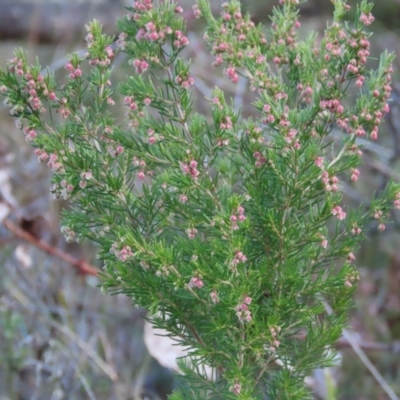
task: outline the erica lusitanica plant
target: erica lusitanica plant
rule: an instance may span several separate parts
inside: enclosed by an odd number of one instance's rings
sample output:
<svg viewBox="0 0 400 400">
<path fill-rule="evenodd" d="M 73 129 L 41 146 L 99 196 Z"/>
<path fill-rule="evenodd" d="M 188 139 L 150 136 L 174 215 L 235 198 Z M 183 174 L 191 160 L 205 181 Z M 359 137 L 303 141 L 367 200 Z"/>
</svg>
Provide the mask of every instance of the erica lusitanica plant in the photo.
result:
<svg viewBox="0 0 400 400">
<path fill-rule="evenodd" d="M 384 230 L 392 208 L 400 208 L 400 185 L 390 184 L 381 195 L 353 210 L 342 203 L 342 182 L 358 181 L 363 154 L 357 138 L 377 140 L 379 126 L 389 108 L 393 54 L 382 54 L 374 70 L 369 68 L 370 44 L 366 30 L 373 20 L 372 3 L 362 0 L 353 23 L 344 22 L 349 7 L 344 0 L 335 0 L 333 21 L 329 23 L 322 38 L 310 32 L 304 41 L 297 38 L 299 0 L 281 0 L 273 10 L 270 28 L 254 24 L 249 15 L 242 15 L 239 0 L 223 2 L 220 15 L 213 15 L 208 0 L 199 0 L 192 12 L 207 23 L 204 38 L 213 57 L 211 69 L 225 74 L 233 88 L 240 78 L 246 80 L 253 99 L 253 117 L 245 118 L 233 108 L 227 94 L 215 87 L 207 101 L 209 112 L 203 115 L 194 110 L 200 95 L 188 60 L 180 55 L 189 44 L 181 7 L 169 1 L 136 0 L 118 24 L 120 34 L 117 40 L 103 34 L 97 21 L 87 24 L 87 54 L 70 56 L 63 84 L 56 83 L 51 73 L 42 74 L 40 65 L 28 65 L 25 53 L 19 49 L 0 73 L 0 91 L 27 140 L 35 149 L 35 155 L 53 171 L 52 192 L 56 198 L 72 199 L 73 208 L 64 213 L 62 230 L 69 240 L 89 239 L 98 245 L 98 258 L 102 260 L 101 287 L 106 292 L 127 294 L 135 304 L 147 309 L 153 325 L 165 329 L 189 349 L 190 363 L 182 361 L 186 382 L 170 399 L 306 399 L 312 396 L 303 379 L 315 368 L 331 365 L 334 355 L 333 346 L 344 328 L 358 274 L 354 253 L 368 229 Z M 117 52 L 126 52 L 130 71 L 122 82 L 113 82 L 113 60 Z M 117 116 L 118 93 L 123 96 L 124 118 Z M 214 379 L 206 378 L 205 365 L 213 367 Z"/>
</svg>

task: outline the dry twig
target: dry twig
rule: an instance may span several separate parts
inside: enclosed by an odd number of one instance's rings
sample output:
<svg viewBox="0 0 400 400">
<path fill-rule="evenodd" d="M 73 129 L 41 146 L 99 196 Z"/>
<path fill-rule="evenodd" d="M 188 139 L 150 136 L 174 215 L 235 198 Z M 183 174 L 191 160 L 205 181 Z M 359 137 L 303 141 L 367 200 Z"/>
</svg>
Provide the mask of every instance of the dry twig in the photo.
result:
<svg viewBox="0 0 400 400">
<path fill-rule="evenodd" d="M 97 276 L 98 270 L 85 260 L 83 259 L 78 259 L 66 253 L 61 250 L 39 240 L 35 237 L 29 233 L 25 231 L 9 220 L 5 219 L 2 223 L 6 228 L 19 238 L 27 241 L 32 244 L 36 247 L 44 251 L 48 254 L 52 255 L 68 263 L 77 269 L 79 273 L 86 275 Z"/>
</svg>

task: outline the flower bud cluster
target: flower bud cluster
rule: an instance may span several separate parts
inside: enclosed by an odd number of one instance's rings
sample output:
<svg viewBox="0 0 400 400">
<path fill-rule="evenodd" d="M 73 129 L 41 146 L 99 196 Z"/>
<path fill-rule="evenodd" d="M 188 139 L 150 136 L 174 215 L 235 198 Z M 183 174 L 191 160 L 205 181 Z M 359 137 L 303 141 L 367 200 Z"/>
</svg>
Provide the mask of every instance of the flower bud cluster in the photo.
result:
<svg viewBox="0 0 400 400">
<path fill-rule="evenodd" d="M 91 170 L 86 172 L 82 172 L 80 175 L 81 181 L 80 179 L 79 186 L 81 189 L 85 189 L 87 185 L 87 182 L 91 180 L 93 177 Z"/>
<path fill-rule="evenodd" d="M 146 168 L 146 164 L 145 160 L 137 158 L 138 157 L 134 156 L 132 163 L 134 166 L 139 168 L 139 170 L 136 175 L 139 180 L 144 180 L 146 176 L 146 172 L 150 177 L 152 175 L 152 171 L 151 171 Z"/>
<path fill-rule="evenodd" d="M 122 246 L 122 248 L 121 248 L 119 243 L 113 243 L 113 244 L 110 249 L 110 253 L 114 254 L 120 261 L 125 262 L 134 256 L 134 254 L 132 251 L 130 246 L 126 245 Z"/>
<path fill-rule="evenodd" d="M 110 66 L 111 63 L 115 56 L 114 50 L 111 45 L 102 46 L 102 42 L 99 38 L 100 32 L 100 28 L 97 23 L 93 23 L 86 26 L 87 33 L 85 37 L 85 40 L 87 44 L 88 51 L 85 55 L 86 59 L 88 59 L 90 65 L 94 66 L 98 65 L 100 67 L 104 68 Z M 74 70 L 70 71 L 70 78 L 73 79 L 76 77 L 80 77 L 82 73 L 78 65 L 73 65 Z M 67 67 L 65 68 L 69 71 Z"/>
<path fill-rule="evenodd" d="M 65 68 L 69 73 L 69 78 L 72 79 L 81 78 L 82 76 L 82 71 L 79 65 L 78 65 L 75 67 L 70 60 L 65 66 Z"/>
<path fill-rule="evenodd" d="M 379 232 L 383 232 L 386 228 L 385 224 L 384 223 L 384 218 L 383 220 L 384 215 L 383 211 L 380 209 L 375 209 L 373 212 L 373 216 L 378 222 L 378 226 L 377 228 Z"/>
<path fill-rule="evenodd" d="M 189 283 L 188 284 L 189 287 L 191 288 L 195 288 L 199 289 L 203 288 L 204 284 L 204 283 L 200 276 L 196 276 L 191 278 Z"/>
<path fill-rule="evenodd" d="M 275 352 L 278 347 L 279 347 L 280 343 L 280 342 L 277 338 L 278 335 L 281 331 L 281 327 L 277 326 L 274 326 L 269 328 L 272 339 L 271 340 L 271 345 L 269 349 L 271 352 Z"/>
<path fill-rule="evenodd" d="M 25 140 L 29 143 L 33 142 L 37 135 L 37 131 L 33 128 L 27 127 L 25 127 L 24 126 L 23 131 L 25 135 Z"/>
<path fill-rule="evenodd" d="M 234 83 L 237 83 L 239 78 L 235 66 L 236 60 L 245 58 L 246 50 L 249 46 L 265 45 L 266 41 L 265 35 L 261 32 L 255 33 L 255 24 L 250 20 L 249 16 L 243 16 L 237 5 L 226 2 L 222 4 L 220 27 L 217 33 L 217 38 L 212 47 L 212 51 L 215 56 L 212 66 L 217 67 L 223 63 L 229 64 L 229 66 L 225 71 L 226 76 Z"/>
<path fill-rule="evenodd" d="M 327 68 L 321 70 L 321 75 L 324 79 L 326 86 L 330 88 L 338 88 L 346 81 L 355 80 L 355 87 L 362 88 L 366 79 L 366 65 L 369 54 L 370 43 L 366 34 L 361 27 L 346 30 L 340 27 L 338 23 L 334 23 L 328 31 L 326 37 L 324 58 L 327 63 Z M 378 131 L 382 116 L 390 110 L 386 100 L 390 97 L 391 89 L 390 83 L 391 79 L 392 68 L 389 66 L 382 70 L 379 79 L 369 81 L 369 90 L 372 95 L 365 106 L 357 113 L 349 111 L 345 112 L 343 106 L 338 98 L 325 99 L 320 101 L 321 110 L 328 109 L 336 118 L 338 126 L 345 132 L 359 136 L 365 136 L 369 132 L 370 137 L 373 141 L 378 139 Z M 343 71 L 342 75 L 337 75 L 332 79 L 332 71 L 337 68 L 337 63 L 341 63 L 341 56 L 346 55 L 347 62 L 343 66 Z M 373 18 L 367 17 L 362 13 L 365 16 L 360 20 L 368 20 L 372 22 Z"/>
<path fill-rule="evenodd" d="M 76 237 L 76 233 L 69 227 L 67 226 L 63 226 L 62 228 L 61 226 L 61 231 L 64 235 L 67 241 L 68 242 L 72 242 L 74 241 Z"/>
<path fill-rule="evenodd" d="M 210 294 L 210 296 L 212 303 L 217 304 L 219 301 L 219 297 L 217 292 L 214 288 Z"/>
<path fill-rule="evenodd" d="M 248 306 L 252 303 L 252 298 L 246 295 L 240 304 L 236 306 L 235 311 L 236 311 L 236 315 L 240 322 L 250 322 L 252 319 L 251 311 L 250 311 Z"/>
<path fill-rule="evenodd" d="M 229 389 L 230 391 L 236 395 L 240 395 L 241 393 L 241 383 L 238 381 L 236 381 Z"/>
<path fill-rule="evenodd" d="M 247 257 L 243 254 L 243 252 L 238 250 L 237 252 L 236 250 L 234 257 L 232 261 L 232 265 L 236 266 L 237 265 L 240 263 L 243 263 L 247 261 Z"/>
<path fill-rule="evenodd" d="M 325 249 L 328 247 L 328 240 L 322 235 L 320 235 L 321 241 L 321 246 L 324 250 Z"/>
<path fill-rule="evenodd" d="M 238 223 L 243 222 L 246 220 L 245 212 L 244 208 L 240 205 L 239 205 L 236 210 L 236 211 L 231 214 L 230 219 L 231 225 L 233 230 L 235 230 L 239 229 L 239 227 Z M 241 256 L 237 259 L 241 260 Z"/>
<path fill-rule="evenodd" d="M 181 168 L 183 173 L 189 175 L 195 180 L 197 179 L 200 173 L 198 169 L 197 168 L 198 162 L 193 159 L 187 163 L 181 163 Z"/>
<path fill-rule="evenodd" d="M 57 97 L 54 91 L 54 86 L 49 79 L 45 79 L 43 75 L 41 75 L 37 68 L 28 66 L 25 59 L 21 57 L 16 57 L 8 61 L 8 68 L 9 72 L 14 73 L 21 78 L 22 84 L 21 88 L 25 96 L 25 100 L 28 107 L 35 111 L 42 113 L 46 112 L 46 110 L 43 106 L 43 100 L 55 101 Z M 35 138 L 29 137 L 28 142 Z M 6 93 L 3 87 L 2 92 Z M 18 111 L 23 112 L 24 108 Z"/>
<path fill-rule="evenodd" d="M 347 274 L 345 278 L 345 283 L 343 284 L 347 287 L 351 288 L 360 278 L 360 276 L 358 272 L 357 271 L 353 271 L 353 272 Z"/>
<path fill-rule="evenodd" d="M 135 0 L 133 3 L 133 9 L 134 7 L 135 11 L 140 12 L 149 11 L 153 9 L 153 7 L 152 0 Z"/>
<path fill-rule="evenodd" d="M 189 74 L 181 74 L 175 77 L 175 83 L 176 83 L 181 87 L 184 89 L 188 89 L 189 87 L 194 85 L 194 79 L 193 77 L 188 75 Z"/>
<path fill-rule="evenodd" d="M 344 220 L 346 217 L 346 212 L 344 212 L 340 206 L 337 205 L 333 207 L 331 211 L 332 215 L 337 217 L 338 220 Z"/>
<path fill-rule="evenodd" d="M 321 175 L 321 180 L 324 184 L 325 186 L 325 190 L 328 192 L 332 191 L 333 192 L 339 191 L 338 190 L 338 184 L 339 180 L 337 176 L 333 175 L 334 176 L 330 176 L 329 172 L 325 170 L 324 170 Z"/>
</svg>

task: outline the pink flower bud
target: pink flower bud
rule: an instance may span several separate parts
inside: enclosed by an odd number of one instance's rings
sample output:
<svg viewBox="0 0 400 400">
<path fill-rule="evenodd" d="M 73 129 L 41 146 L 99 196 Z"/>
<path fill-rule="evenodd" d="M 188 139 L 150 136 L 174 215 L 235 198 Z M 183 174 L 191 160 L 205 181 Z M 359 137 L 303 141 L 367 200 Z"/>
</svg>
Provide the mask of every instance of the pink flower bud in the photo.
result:
<svg viewBox="0 0 400 400">
<path fill-rule="evenodd" d="M 70 72 L 74 70 L 74 67 L 73 66 L 70 62 L 65 65 L 65 69 Z"/>
</svg>

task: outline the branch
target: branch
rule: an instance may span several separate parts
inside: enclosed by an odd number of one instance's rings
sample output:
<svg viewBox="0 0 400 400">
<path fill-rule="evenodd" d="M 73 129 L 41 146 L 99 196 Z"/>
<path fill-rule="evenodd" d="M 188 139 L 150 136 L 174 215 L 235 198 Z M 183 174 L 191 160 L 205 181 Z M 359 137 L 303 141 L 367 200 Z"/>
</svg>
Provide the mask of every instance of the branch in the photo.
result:
<svg viewBox="0 0 400 400">
<path fill-rule="evenodd" d="M 390 343 L 372 342 L 360 340 L 357 340 L 358 346 L 364 350 L 369 351 L 385 351 L 390 352 L 394 354 L 400 354 L 400 341 L 394 341 Z M 336 344 L 336 348 L 345 348 L 352 347 L 351 343 L 345 338 L 347 337 L 342 337 Z M 301 340 L 305 340 L 307 334 L 296 334 L 298 335 L 293 335 L 293 339 L 294 338 Z"/>
<path fill-rule="evenodd" d="M 36 237 L 25 231 L 9 220 L 5 219 L 2 223 L 6 228 L 19 238 L 24 240 L 32 244 L 36 247 L 42 250 L 48 254 L 52 255 L 68 263 L 78 270 L 78 272 L 84 275 L 88 275 L 97 276 L 98 270 L 85 260 L 76 258 L 42 241 L 37 239 Z"/>
</svg>

